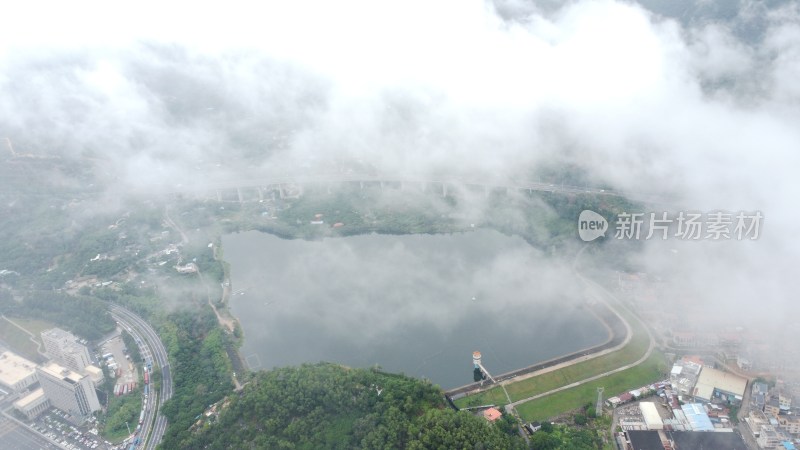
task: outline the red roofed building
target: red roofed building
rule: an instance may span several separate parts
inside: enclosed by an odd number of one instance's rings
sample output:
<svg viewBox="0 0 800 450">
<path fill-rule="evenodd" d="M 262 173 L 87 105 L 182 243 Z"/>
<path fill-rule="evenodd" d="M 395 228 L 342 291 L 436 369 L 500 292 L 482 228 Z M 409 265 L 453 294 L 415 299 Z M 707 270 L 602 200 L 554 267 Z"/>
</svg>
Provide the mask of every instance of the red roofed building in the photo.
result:
<svg viewBox="0 0 800 450">
<path fill-rule="evenodd" d="M 498 409 L 494 408 L 489 408 L 485 410 L 484 409 L 483 414 L 484 418 L 490 422 L 493 422 L 499 419 L 502 415 L 502 414 Z"/>
<path fill-rule="evenodd" d="M 704 365 L 704 362 L 702 358 L 698 355 L 691 355 L 687 356 L 684 356 L 682 359 L 683 361 L 692 362 L 699 365 Z"/>
<path fill-rule="evenodd" d="M 633 400 L 633 396 L 631 393 L 627 392 L 624 393 L 619 395 L 618 398 L 620 399 L 620 403 L 625 403 L 630 401 Z"/>
</svg>

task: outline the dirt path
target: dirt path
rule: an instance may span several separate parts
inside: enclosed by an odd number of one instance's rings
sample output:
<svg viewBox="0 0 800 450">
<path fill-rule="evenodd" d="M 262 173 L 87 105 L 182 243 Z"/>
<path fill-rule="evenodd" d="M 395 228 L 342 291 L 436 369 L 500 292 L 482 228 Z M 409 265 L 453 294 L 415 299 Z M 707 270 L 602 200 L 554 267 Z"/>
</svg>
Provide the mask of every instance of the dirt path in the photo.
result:
<svg viewBox="0 0 800 450">
<path fill-rule="evenodd" d="M 218 310 L 212 300 L 211 291 L 202 273 L 198 267 L 197 273 L 202 283 L 205 287 L 207 295 L 207 302 L 214 312 L 220 325 L 222 325 L 225 329 L 231 333 L 234 331 L 236 322 L 234 318 L 224 317 Z M 226 299 L 226 294 L 229 289 L 228 287 L 223 287 L 223 293 L 222 302 L 225 303 Z"/>
</svg>

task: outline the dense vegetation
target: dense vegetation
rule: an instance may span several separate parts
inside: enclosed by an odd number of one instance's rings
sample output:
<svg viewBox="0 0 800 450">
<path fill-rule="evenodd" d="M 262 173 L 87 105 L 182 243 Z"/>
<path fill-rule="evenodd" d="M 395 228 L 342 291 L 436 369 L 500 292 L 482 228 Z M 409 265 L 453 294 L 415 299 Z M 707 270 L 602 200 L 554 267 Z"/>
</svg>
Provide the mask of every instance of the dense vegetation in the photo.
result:
<svg viewBox="0 0 800 450">
<path fill-rule="evenodd" d="M 577 428 L 562 426 L 553 426 L 548 423 L 544 423 L 541 430 L 533 434 L 530 440 L 530 448 L 534 450 L 594 450 L 602 448 L 602 443 L 593 429 Z"/>
<path fill-rule="evenodd" d="M 135 364 L 139 364 L 143 361 L 140 353 L 139 346 L 135 341 L 134 337 L 129 333 L 125 330 L 121 330 L 121 336 L 131 359 Z"/>
<path fill-rule="evenodd" d="M 184 448 L 211 448 L 332 449 L 371 448 L 392 449 L 463 448 L 504 449 L 525 448 L 524 440 L 508 434 L 502 428 L 488 424 L 484 419 L 465 412 L 456 412 L 446 407 L 441 391 L 432 385 L 408 377 L 363 369 L 353 369 L 331 364 L 321 363 L 258 373 L 242 392 L 233 395 L 216 420 L 210 419 L 197 423 L 186 441 L 180 442 Z"/>
<path fill-rule="evenodd" d="M 86 339 L 95 340 L 112 331 L 115 326 L 114 321 L 108 313 L 106 303 L 95 298 L 84 296 L 72 296 L 62 293 L 46 291 L 35 291 L 29 293 L 19 302 L 15 301 L 10 295 L 0 296 L 0 313 L 11 316 L 37 318 L 54 323 Z"/>
<path fill-rule="evenodd" d="M 108 408 L 103 418 L 102 424 L 103 428 L 102 433 L 105 439 L 116 441 L 125 437 L 129 434 L 127 429 L 134 430 L 138 424 L 138 419 L 142 408 L 141 389 L 138 388 L 124 396 L 116 396 L 110 394 Z"/>
<path fill-rule="evenodd" d="M 225 350 L 228 337 L 217 324 L 215 316 L 207 305 L 199 304 L 190 309 L 183 309 L 169 314 L 160 326 L 160 334 L 169 354 L 175 390 L 173 396 L 162 409 L 170 424 L 162 442 L 161 449 L 188 448 L 189 428 L 197 418 L 208 406 L 220 400 L 232 390 L 231 371 L 230 363 Z"/>
</svg>

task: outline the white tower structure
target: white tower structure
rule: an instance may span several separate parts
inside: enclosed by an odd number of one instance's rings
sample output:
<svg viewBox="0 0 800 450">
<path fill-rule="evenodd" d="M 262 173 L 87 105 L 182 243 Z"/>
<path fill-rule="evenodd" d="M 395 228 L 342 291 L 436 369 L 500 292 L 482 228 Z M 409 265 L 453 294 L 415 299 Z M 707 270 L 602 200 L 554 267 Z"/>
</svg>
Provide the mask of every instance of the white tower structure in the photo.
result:
<svg viewBox="0 0 800 450">
<path fill-rule="evenodd" d="M 474 368 L 480 368 L 481 366 L 481 353 L 478 351 L 474 351 L 472 356 L 473 360 Z"/>
<path fill-rule="evenodd" d="M 482 364 L 481 359 L 481 353 L 478 351 L 474 351 L 472 357 L 473 355 L 473 361 L 474 367 L 480 369 L 493 383 L 497 382 L 485 368 Z"/>
</svg>

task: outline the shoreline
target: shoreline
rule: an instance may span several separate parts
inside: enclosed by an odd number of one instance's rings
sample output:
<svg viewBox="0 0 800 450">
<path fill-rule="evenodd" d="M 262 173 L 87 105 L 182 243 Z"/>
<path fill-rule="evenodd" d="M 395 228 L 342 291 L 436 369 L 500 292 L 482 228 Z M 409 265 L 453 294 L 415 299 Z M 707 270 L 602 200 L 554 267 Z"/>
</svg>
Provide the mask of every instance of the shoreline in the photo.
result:
<svg viewBox="0 0 800 450">
<path fill-rule="evenodd" d="M 612 351 L 626 344 L 630 336 L 624 320 L 604 302 L 597 302 L 589 306 L 591 311 L 606 328 L 609 332 L 609 337 L 605 342 L 540 362 L 495 376 L 496 383 L 485 383 L 475 382 L 455 388 L 444 390 L 445 394 L 453 400 L 484 391 L 506 383 L 519 381 L 558 369 L 569 364 L 598 357 L 605 351 Z"/>
<path fill-rule="evenodd" d="M 583 304 L 590 314 L 594 316 L 607 331 L 607 338 L 603 342 L 507 372 L 495 377 L 496 383 L 486 384 L 482 386 L 477 382 L 449 389 L 442 389 L 447 396 L 453 396 L 454 400 L 463 396 L 470 395 L 495 386 L 509 382 L 518 381 L 557 369 L 564 365 L 601 356 L 605 352 L 612 351 L 625 345 L 630 338 L 630 333 L 622 317 L 604 302 L 590 303 Z M 222 304 L 220 308 L 212 307 L 219 320 L 221 315 L 226 315 L 225 326 L 220 319 L 220 324 L 228 331 L 228 325 L 238 326 L 240 334 L 237 348 L 233 350 L 236 354 L 237 364 L 232 361 L 233 365 L 252 373 L 264 368 L 252 368 L 240 351 L 246 337 L 245 332 L 236 316 L 232 314 L 230 302 L 232 289 L 231 274 L 227 269 L 223 281 Z M 220 239 L 214 250 L 215 259 L 229 268 L 229 263 L 220 257 L 222 244 Z M 253 230 L 265 233 L 280 236 L 265 230 Z"/>
</svg>

